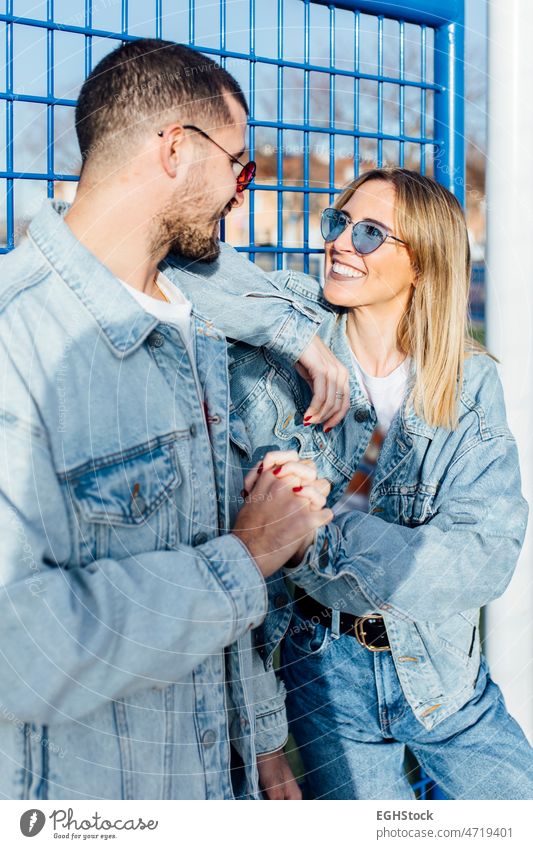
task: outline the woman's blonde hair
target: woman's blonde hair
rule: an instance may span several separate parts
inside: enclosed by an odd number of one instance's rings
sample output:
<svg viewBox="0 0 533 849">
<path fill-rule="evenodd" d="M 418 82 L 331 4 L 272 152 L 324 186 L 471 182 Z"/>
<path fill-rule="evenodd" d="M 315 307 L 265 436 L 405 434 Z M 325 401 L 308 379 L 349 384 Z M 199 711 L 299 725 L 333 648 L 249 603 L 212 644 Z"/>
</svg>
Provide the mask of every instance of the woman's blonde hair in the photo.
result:
<svg viewBox="0 0 533 849">
<path fill-rule="evenodd" d="M 416 413 L 430 425 L 454 429 L 457 425 L 458 400 L 462 386 L 465 357 L 475 353 L 486 353 L 485 349 L 471 337 L 469 324 L 468 303 L 471 268 L 469 244 L 465 218 L 458 200 L 444 187 L 430 178 L 413 171 L 397 167 L 371 170 L 354 180 L 336 200 L 335 208 L 343 208 L 360 186 L 371 180 L 381 180 L 393 185 L 395 192 L 395 234 L 406 242 L 415 276 L 415 287 L 407 310 L 398 326 L 398 346 L 414 359 L 415 379 L 409 399 Z"/>
</svg>

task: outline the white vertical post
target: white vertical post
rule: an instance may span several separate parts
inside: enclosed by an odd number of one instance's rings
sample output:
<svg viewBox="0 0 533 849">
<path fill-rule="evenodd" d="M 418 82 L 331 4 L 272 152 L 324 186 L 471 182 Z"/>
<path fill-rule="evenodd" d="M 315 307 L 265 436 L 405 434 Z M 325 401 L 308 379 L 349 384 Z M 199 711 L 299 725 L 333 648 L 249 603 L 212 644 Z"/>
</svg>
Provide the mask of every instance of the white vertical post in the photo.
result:
<svg viewBox="0 0 533 849">
<path fill-rule="evenodd" d="M 488 160 L 487 165 L 487 271 L 486 275 L 487 347 L 500 361 L 510 427 L 518 441 L 524 494 L 530 505 L 531 515 L 525 545 L 512 583 L 503 597 L 490 605 L 487 614 L 487 653 L 493 677 L 502 689 L 508 709 L 531 739 L 533 735 L 533 358 L 533 53 L 531 42 L 533 27 L 533 3 L 529 0 L 489 0 Z"/>
</svg>

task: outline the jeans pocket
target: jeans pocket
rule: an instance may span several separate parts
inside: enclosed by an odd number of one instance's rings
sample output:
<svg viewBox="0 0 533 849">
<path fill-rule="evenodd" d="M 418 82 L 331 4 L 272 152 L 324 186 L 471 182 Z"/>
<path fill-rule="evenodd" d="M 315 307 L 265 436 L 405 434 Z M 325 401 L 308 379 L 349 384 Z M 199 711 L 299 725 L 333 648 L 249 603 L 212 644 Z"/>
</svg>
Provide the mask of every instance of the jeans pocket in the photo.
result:
<svg viewBox="0 0 533 849">
<path fill-rule="evenodd" d="M 285 648 L 297 655 L 308 658 L 317 658 L 322 656 L 327 650 L 331 642 L 331 629 L 316 621 L 316 618 L 308 619 L 304 619 L 294 613 L 290 625 L 285 637 Z"/>
</svg>

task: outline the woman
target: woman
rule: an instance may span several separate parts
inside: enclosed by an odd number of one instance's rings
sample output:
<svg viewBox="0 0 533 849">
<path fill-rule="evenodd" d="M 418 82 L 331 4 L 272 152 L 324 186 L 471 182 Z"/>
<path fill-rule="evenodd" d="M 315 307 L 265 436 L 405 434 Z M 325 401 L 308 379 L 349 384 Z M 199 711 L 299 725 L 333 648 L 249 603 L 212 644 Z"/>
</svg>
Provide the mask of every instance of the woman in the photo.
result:
<svg viewBox="0 0 533 849">
<path fill-rule="evenodd" d="M 279 295 L 320 319 L 320 336 L 350 372 L 350 412 L 333 429 L 306 415 L 312 391 L 289 361 L 270 350 L 237 343 L 228 348 L 235 421 L 244 420 L 252 449 L 241 439 L 247 491 L 253 491 L 263 469 L 271 467 L 270 449 L 297 449 L 300 459 L 313 459 L 320 477 L 331 480 L 330 505 L 335 505 L 336 519 L 315 541 L 302 540 L 301 554 L 305 559 L 287 572 L 297 588 L 294 606 L 281 577 L 269 578 L 270 611 L 255 638 L 267 668 L 283 636 L 282 660 L 289 718 L 304 761 L 310 793 L 317 798 L 413 798 L 404 773 L 405 748 L 410 748 L 431 777 L 453 798 L 531 798 L 533 794 L 533 759 L 525 736 L 506 711 L 500 691 L 491 680 L 479 646 L 479 608 L 503 593 L 512 575 L 525 533 L 528 507 L 521 495 L 517 450 L 506 421 L 502 392 L 494 361 L 466 335 L 470 269 L 467 234 L 462 210 L 452 194 L 429 178 L 398 168 L 372 171 L 357 179 L 323 215 L 326 261 L 324 288 L 308 275 L 283 272 L 271 277 Z M 210 285 L 210 268 L 205 266 L 205 287 L 180 277 L 180 288 L 229 335 L 233 335 L 234 296 L 255 294 L 239 275 L 217 276 L 217 289 Z M 284 722 L 280 701 L 270 709 L 271 727 Z"/>
<path fill-rule="evenodd" d="M 309 388 L 288 363 L 268 352 L 238 344 L 231 347 L 232 400 L 254 447 L 246 488 L 254 489 L 260 460 L 269 448 L 298 448 L 300 458 L 313 458 L 320 476 L 331 480 L 336 522 L 318 534 L 315 547 L 289 574 L 297 589 L 290 628 L 290 603 L 278 578 L 270 580 L 271 608 L 258 641 L 267 667 L 283 634 L 282 673 L 286 684 L 289 719 L 304 762 L 311 794 L 318 798 L 413 798 L 403 767 L 406 746 L 451 798 L 533 798 L 533 755 L 523 734 L 509 714 L 480 654 L 478 608 L 502 594 L 512 574 L 525 532 L 528 508 L 521 496 L 516 446 L 507 426 L 501 388 L 494 361 L 466 335 L 470 268 L 467 233 L 461 208 L 453 195 L 430 179 L 402 169 L 374 170 L 357 179 L 322 216 L 326 256 L 324 288 L 308 276 L 283 272 L 274 282 L 280 290 L 322 314 L 321 336 L 350 371 L 350 412 L 333 430 L 302 419 L 309 402 Z M 224 310 L 215 319 L 224 331 Z M 310 541 L 302 541 L 302 556 Z"/>
</svg>

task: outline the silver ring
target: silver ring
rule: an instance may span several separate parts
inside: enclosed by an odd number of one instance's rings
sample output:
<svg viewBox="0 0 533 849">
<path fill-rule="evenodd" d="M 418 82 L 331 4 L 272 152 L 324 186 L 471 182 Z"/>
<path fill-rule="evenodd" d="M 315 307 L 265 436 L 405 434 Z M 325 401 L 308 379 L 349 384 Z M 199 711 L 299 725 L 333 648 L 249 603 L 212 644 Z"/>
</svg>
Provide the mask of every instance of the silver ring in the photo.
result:
<svg viewBox="0 0 533 849">
<path fill-rule="evenodd" d="M 335 397 L 342 400 L 344 398 L 344 394 L 346 393 L 340 392 L 336 392 L 336 396 Z"/>
</svg>

